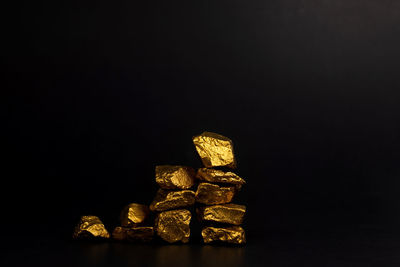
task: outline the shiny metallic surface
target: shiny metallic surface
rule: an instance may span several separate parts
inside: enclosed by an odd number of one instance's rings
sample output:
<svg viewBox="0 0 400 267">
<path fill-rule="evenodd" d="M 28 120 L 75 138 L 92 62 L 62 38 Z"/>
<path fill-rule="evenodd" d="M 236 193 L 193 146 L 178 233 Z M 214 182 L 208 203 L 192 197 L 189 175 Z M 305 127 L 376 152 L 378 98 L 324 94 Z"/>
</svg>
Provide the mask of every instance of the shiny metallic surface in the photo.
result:
<svg viewBox="0 0 400 267">
<path fill-rule="evenodd" d="M 203 181 L 214 183 L 223 183 L 232 184 L 236 186 L 239 189 L 246 183 L 244 179 L 232 172 L 227 172 L 220 170 L 205 168 L 199 168 L 197 171 L 196 178 Z"/>
<path fill-rule="evenodd" d="M 180 241 L 186 244 L 189 240 L 190 234 L 190 227 L 191 215 L 190 211 L 183 209 L 175 210 L 165 211 L 158 214 L 155 221 L 155 228 L 157 235 L 161 237 L 164 240 L 170 243 L 174 243 Z"/>
<path fill-rule="evenodd" d="M 148 206 L 142 204 L 132 203 L 126 206 L 125 206 L 121 212 L 120 217 L 121 225 L 125 227 L 131 227 L 135 225 L 143 222 L 147 217 L 149 213 L 149 209 Z"/>
<path fill-rule="evenodd" d="M 207 183 L 200 183 L 198 186 L 195 196 L 197 202 L 208 205 L 222 204 L 231 202 L 234 196 L 235 192 L 235 187 L 231 186 L 223 187 L 215 184 Z"/>
<path fill-rule="evenodd" d="M 163 211 L 173 209 L 181 208 L 194 205 L 195 201 L 195 192 L 190 190 L 172 191 L 165 190 L 159 189 L 153 201 L 150 205 L 150 211 Z"/>
<path fill-rule="evenodd" d="M 232 141 L 228 138 L 224 136 L 215 133 L 209 132 L 204 132 L 201 134 L 193 137 L 192 139 L 196 149 L 205 167 L 209 168 L 213 167 L 217 167 L 224 166 L 232 168 L 236 168 L 236 162 L 233 150 L 233 145 Z"/>
<path fill-rule="evenodd" d="M 244 205 L 240 205 L 231 203 L 227 204 L 217 205 L 211 206 L 201 207 L 197 209 L 197 214 L 200 220 L 231 224 L 238 225 L 242 224 L 244 216 L 246 211 L 246 207 Z"/>
<path fill-rule="evenodd" d="M 208 243 L 216 241 L 224 242 L 234 244 L 242 244 L 246 243 L 246 241 L 245 232 L 243 228 L 239 226 L 233 226 L 229 227 L 207 227 L 203 228 L 201 234 L 203 238 L 204 243 Z"/>
<path fill-rule="evenodd" d="M 191 188 L 194 184 L 195 180 L 195 172 L 193 168 L 184 166 L 166 165 L 158 165 L 155 170 L 156 181 L 161 188 L 166 189 L 187 189 Z"/>
<path fill-rule="evenodd" d="M 103 238 L 110 238 L 110 235 L 101 221 L 97 216 L 82 216 L 78 224 L 75 228 L 74 230 L 73 237 L 75 239 L 82 239 Z"/>
</svg>

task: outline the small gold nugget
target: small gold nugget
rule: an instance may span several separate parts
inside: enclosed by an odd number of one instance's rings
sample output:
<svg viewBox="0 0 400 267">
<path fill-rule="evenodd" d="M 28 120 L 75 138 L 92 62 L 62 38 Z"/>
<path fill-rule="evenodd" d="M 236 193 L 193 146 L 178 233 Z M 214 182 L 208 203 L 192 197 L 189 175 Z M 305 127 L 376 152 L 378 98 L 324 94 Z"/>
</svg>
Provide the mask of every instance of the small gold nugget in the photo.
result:
<svg viewBox="0 0 400 267">
<path fill-rule="evenodd" d="M 157 234 L 164 240 L 170 243 L 181 241 L 186 244 L 189 240 L 190 234 L 190 228 L 189 226 L 191 218 L 191 214 L 189 210 L 181 209 L 179 210 L 175 210 L 165 211 L 158 214 L 155 221 L 155 226 Z"/>
<path fill-rule="evenodd" d="M 136 241 L 147 242 L 152 240 L 154 235 L 154 228 L 151 226 L 137 226 L 130 228 L 117 226 L 114 230 L 112 234 L 113 239 L 120 241 Z"/>
<path fill-rule="evenodd" d="M 234 184 L 238 190 L 239 189 L 240 189 L 242 185 L 246 183 L 245 180 L 240 177 L 234 173 L 232 172 L 225 172 L 220 170 L 205 168 L 199 168 L 197 172 L 196 177 L 201 180 L 209 182 Z"/>
<path fill-rule="evenodd" d="M 209 132 L 204 132 L 197 136 L 193 137 L 193 142 L 198 153 L 205 167 L 209 168 L 212 167 L 224 166 L 232 168 L 236 168 L 236 162 L 233 150 L 233 145 L 232 141 L 228 138 L 224 136 L 215 133 Z"/>
<path fill-rule="evenodd" d="M 118 226 L 116 227 L 115 227 L 112 233 L 112 238 L 115 240 L 122 241 L 127 239 L 127 231 L 129 228 Z"/>
<path fill-rule="evenodd" d="M 218 205 L 202 207 L 197 209 L 197 214 L 201 220 L 225 223 L 236 225 L 242 224 L 244 216 L 247 208 L 243 205 L 233 204 L 231 203 L 229 204 Z"/>
<path fill-rule="evenodd" d="M 120 215 L 121 225 L 125 227 L 131 227 L 144 221 L 149 213 L 149 208 L 145 205 L 134 203 L 128 204 L 130 205 L 125 206 Z"/>
<path fill-rule="evenodd" d="M 154 200 L 150 205 L 150 211 L 164 211 L 166 210 L 180 208 L 189 206 L 194 205 L 195 201 L 195 192 L 190 190 L 174 191 L 170 191 L 159 189 Z"/>
<path fill-rule="evenodd" d="M 223 228 L 209 227 L 203 228 L 202 232 L 201 232 L 203 239 L 204 243 L 209 243 L 215 241 L 220 241 L 235 244 L 241 244 L 246 243 L 245 232 L 243 228 L 239 226 L 232 226 L 230 227 Z"/>
<path fill-rule="evenodd" d="M 194 169 L 190 167 L 180 166 L 165 165 L 156 166 L 155 172 L 156 174 L 156 181 L 161 188 L 166 189 L 188 189 L 192 187 L 195 181 L 195 173 Z"/>
<path fill-rule="evenodd" d="M 104 225 L 101 221 L 97 216 L 82 216 L 78 224 L 75 228 L 74 230 L 73 237 L 75 239 L 81 239 L 102 238 L 109 238 L 110 236 Z"/>
<path fill-rule="evenodd" d="M 235 193 L 235 188 L 232 186 L 225 187 L 221 187 L 215 184 L 205 183 L 200 183 L 198 186 L 195 196 L 197 202 L 199 202 L 208 205 L 222 204 L 231 202 L 233 197 Z"/>
<path fill-rule="evenodd" d="M 152 240 L 154 235 L 154 227 L 150 226 L 139 226 L 135 227 L 128 229 L 127 233 L 127 237 L 128 241 L 135 241 L 148 242 Z"/>
</svg>

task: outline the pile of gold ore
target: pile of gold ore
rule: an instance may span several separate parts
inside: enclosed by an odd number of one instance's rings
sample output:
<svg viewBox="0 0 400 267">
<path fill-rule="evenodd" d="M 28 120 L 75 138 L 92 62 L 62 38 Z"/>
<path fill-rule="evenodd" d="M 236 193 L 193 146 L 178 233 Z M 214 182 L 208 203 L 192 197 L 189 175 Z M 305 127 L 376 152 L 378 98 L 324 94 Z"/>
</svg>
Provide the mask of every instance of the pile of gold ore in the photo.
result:
<svg viewBox="0 0 400 267">
<path fill-rule="evenodd" d="M 153 201 L 149 206 L 135 203 L 128 204 L 121 212 L 120 219 L 120 226 L 115 227 L 111 236 L 116 241 L 134 241 L 147 242 L 152 241 L 155 235 L 170 243 L 180 242 L 187 243 L 191 234 L 190 223 L 192 219 L 192 215 L 188 208 L 196 204 L 196 215 L 202 226 L 201 235 L 204 243 L 209 243 L 214 241 L 235 244 L 242 244 L 246 243 L 245 232 L 241 226 L 246 210 L 246 206 L 231 203 L 233 198 L 245 183 L 243 179 L 234 173 L 226 170 L 236 168 L 236 162 L 233 150 L 233 143 L 229 138 L 212 132 L 205 132 L 193 138 L 193 142 L 204 166 L 196 170 L 190 167 L 166 165 L 156 166 L 155 171 L 155 179 L 159 188 Z M 73 233 L 73 239 L 109 239 L 110 235 L 99 218 L 95 216 L 82 216 Z M 148 223 L 152 213 L 155 217 L 154 223 Z M 193 189 L 197 184 L 197 190 Z"/>
</svg>

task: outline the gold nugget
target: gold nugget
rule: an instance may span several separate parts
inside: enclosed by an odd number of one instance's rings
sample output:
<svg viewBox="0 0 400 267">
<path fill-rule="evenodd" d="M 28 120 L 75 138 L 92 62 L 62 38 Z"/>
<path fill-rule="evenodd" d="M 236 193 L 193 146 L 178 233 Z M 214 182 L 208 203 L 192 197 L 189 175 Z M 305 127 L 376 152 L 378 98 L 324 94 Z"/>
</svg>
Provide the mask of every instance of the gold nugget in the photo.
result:
<svg viewBox="0 0 400 267">
<path fill-rule="evenodd" d="M 152 240 L 154 235 L 154 227 L 150 226 L 137 226 L 139 227 L 134 227 L 129 229 L 127 232 L 127 239 L 130 241 L 135 241 L 148 242 Z"/>
<path fill-rule="evenodd" d="M 195 203 L 195 192 L 190 190 L 174 191 L 170 191 L 159 189 L 155 198 L 150 205 L 150 211 L 162 211 L 190 206 Z"/>
<path fill-rule="evenodd" d="M 203 228 L 202 232 L 201 232 L 203 239 L 204 243 L 209 243 L 215 241 L 220 241 L 235 244 L 241 244 L 246 243 L 245 232 L 243 228 L 239 226 L 232 226 L 230 227 L 223 228 L 209 227 Z"/>
<path fill-rule="evenodd" d="M 247 208 L 243 205 L 233 204 L 231 203 L 229 204 L 218 205 L 202 207 L 197 209 L 197 214 L 201 220 L 225 223 L 236 225 L 242 224 L 244 216 Z"/>
<path fill-rule="evenodd" d="M 127 236 L 127 230 L 130 228 L 123 227 L 117 226 L 119 227 L 115 227 L 112 233 L 112 236 L 114 240 L 116 240 L 121 241 L 126 240 Z"/>
<path fill-rule="evenodd" d="M 220 170 L 205 168 L 199 168 L 197 172 L 196 177 L 201 180 L 209 182 L 234 184 L 238 190 L 239 189 L 240 189 L 242 185 L 246 183 L 245 180 L 240 177 L 234 173 L 232 172 L 225 172 Z"/>
<path fill-rule="evenodd" d="M 195 196 L 197 202 L 202 203 L 208 205 L 222 204 L 231 202 L 233 197 L 235 193 L 235 189 L 233 186 L 223 187 L 220 186 L 215 184 L 205 183 L 200 183 L 197 189 Z"/>
<path fill-rule="evenodd" d="M 189 240 L 190 234 L 190 228 L 189 226 L 191 218 L 191 214 L 189 210 L 181 209 L 179 210 L 175 210 L 165 211 L 158 214 L 155 221 L 155 226 L 157 234 L 164 240 L 170 243 L 181 241 L 186 244 Z"/>
<path fill-rule="evenodd" d="M 102 238 L 109 238 L 110 236 L 104 225 L 101 221 L 97 216 L 82 216 L 78 224 L 75 228 L 74 230 L 73 237 L 75 239 L 81 239 Z"/>
<path fill-rule="evenodd" d="M 215 133 L 209 132 L 204 132 L 197 136 L 193 137 L 193 142 L 198 153 L 205 167 L 209 168 L 212 167 L 224 166 L 232 168 L 236 168 L 236 161 L 234 155 L 233 149 L 233 145 L 232 141 L 228 138 L 224 136 Z"/>
<path fill-rule="evenodd" d="M 125 227 L 131 227 L 144 221 L 149 213 L 149 208 L 145 205 L 134 203 L 128 204 L 130 205 L 125 206 L 120 215 L 121 225 Z"/>
<path fill-rule="evenodd" d="M 195 173 L 194 169 L 190 167 L 180 166 L 165 165 L 156 166 L 155 172 L 156 174 L 156 181 L 161 188 L 166 189 L 188 189 L 192 187 L 195 181 Z"/>
</svg>

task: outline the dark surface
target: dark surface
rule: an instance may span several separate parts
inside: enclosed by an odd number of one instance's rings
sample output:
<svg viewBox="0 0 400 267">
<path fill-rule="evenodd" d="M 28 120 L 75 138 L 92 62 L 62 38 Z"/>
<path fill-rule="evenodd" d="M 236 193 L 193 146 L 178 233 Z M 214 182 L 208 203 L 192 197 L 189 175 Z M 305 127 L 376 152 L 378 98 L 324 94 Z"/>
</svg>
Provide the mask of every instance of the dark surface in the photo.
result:
<svg viewBox="0 0 400 267">
<path fill-rule="evenodd" d="M 363 228 L 365 229 L 352 229 L 351 233 L 340 231 L 335 233 L 326 231 L 322 234 L 290 234 L 281 232 L 270 233 L 265 240 L 252 240 L 245 246 L 238 247 L 232 246 L 217 246 L 193 244 L 177 245 L 153 244 L 131 244 L 112 242 L 98 242 L 90 243 L 52 239 L 42 239 L 25 242 L 21 253 L 21 247 L 3 255 L 0 261 L 4 266 L 25 266 L 29 265 L 46 266 L 180 266 L 316 266 L 379 266 L 392 267 L 400 265 L 400 237 L 379 229 Z"/>
<path fill-rule="evenodd" d="M 227 261 L 270 265 L 345 266 L 390 266 L 397 261 L 397 227 L 400 223 L 400 141 L 400 49 L 400 2 L 393 0 L 353 0 L 259 1 L 126 1 L 118 2 L 80 1 L 10 2 L 2 8 L 2 61 L 4 65 L 1 105 L 1 139 L 2 217 L 2 260 L 20 265 L 53 263 L 71 265 L 88 262 L 114 266 L 137 263 L 142 266 L 176 255 L 193 264 Z M 150 203 L 158 188 L 154 180 L 154 165 L 159 164 L 180 164 L 201 167 L 190 138 L 206 130 L 221 133 L 233 139 L 238 160 L 237 172 L 249 182 L 234 201 L 248 206 L 245 226 L 249 244 L 244 249 L 204 248 L 194 241 L 192 245 L 167 247 L 76 244 L 68 241 L 74 226 L 81 215 L 92 214 L 99 216 L 110 230 L 118 223 L 118 213 L 129 202 Z"/>
</svg>

